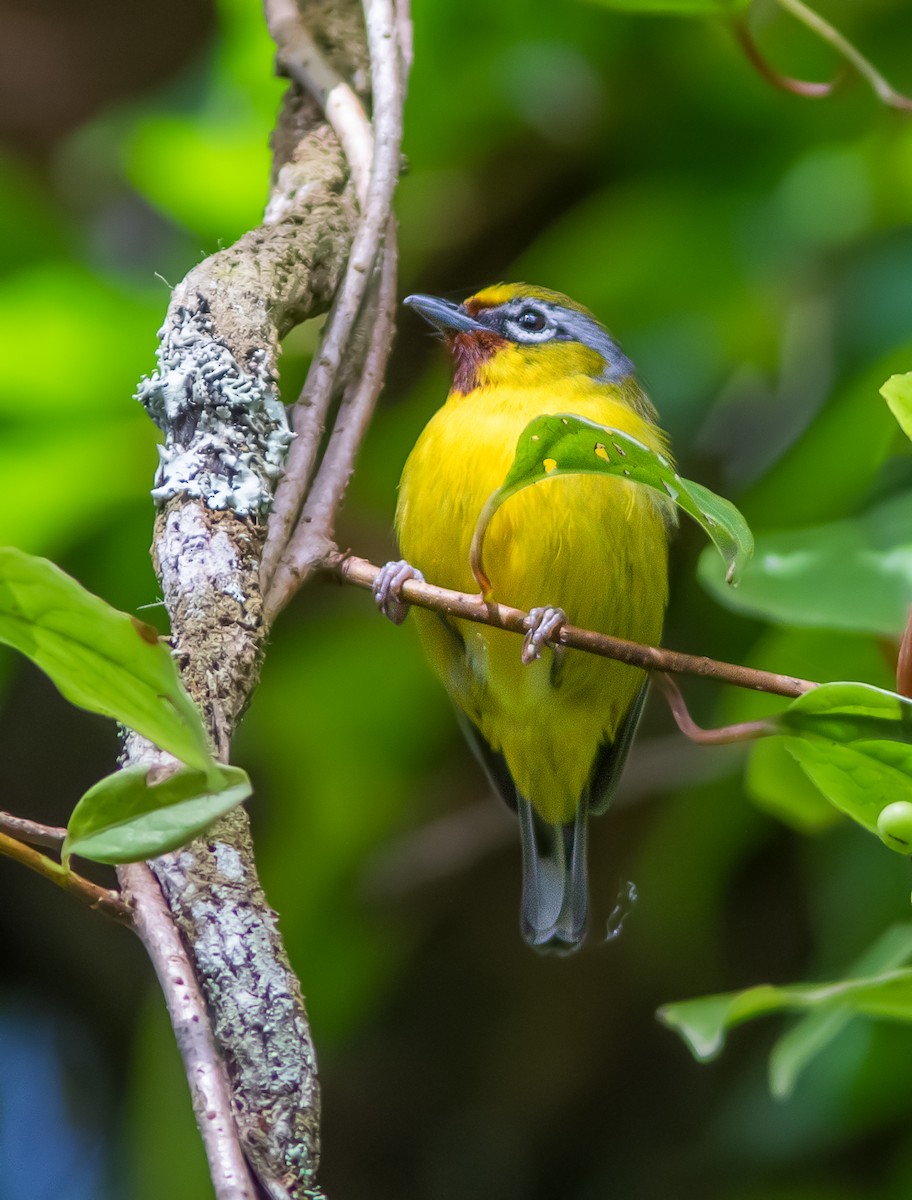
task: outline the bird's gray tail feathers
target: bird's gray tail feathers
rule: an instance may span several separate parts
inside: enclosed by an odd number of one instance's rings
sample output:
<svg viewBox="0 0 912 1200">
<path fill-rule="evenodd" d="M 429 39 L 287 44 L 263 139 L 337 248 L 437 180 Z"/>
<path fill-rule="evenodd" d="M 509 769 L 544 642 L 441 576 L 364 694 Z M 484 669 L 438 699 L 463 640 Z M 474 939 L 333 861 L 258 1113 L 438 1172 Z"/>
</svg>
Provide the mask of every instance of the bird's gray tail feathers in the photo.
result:
<svg viewBox="0 0 912 1200">
<path fill-rule="evenodd" d="M 543 821 L 523 797 L 516 796 L 522 847 L 522 883 L 521 930 L 526 943 L 538 949 L 567 953 L 577 949 L 584 940 L 588 909 L 587 854 L 588 806 L 582 799 L 573 822 L 554 826 Z"/>
</svg>

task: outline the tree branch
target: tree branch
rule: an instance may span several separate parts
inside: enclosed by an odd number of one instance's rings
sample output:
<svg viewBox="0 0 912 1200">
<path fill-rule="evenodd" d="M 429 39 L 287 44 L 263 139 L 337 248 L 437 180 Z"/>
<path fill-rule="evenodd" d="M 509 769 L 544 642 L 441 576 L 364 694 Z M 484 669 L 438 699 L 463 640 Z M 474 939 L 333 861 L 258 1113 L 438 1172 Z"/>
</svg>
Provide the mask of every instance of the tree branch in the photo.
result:
<svg viewBox="0 0 912 1200">
<path fill-rule="evenodd" d="M 184 945 L 154 875 L 143 864 L 132 864 L 119 870 L 126 894 L 133 899 L 136 929 L 149 955 L 162 988 L 190 1087 L 192 1099 L 218 1200 L 257 1200 L 256 1188 L 249 1172 L 232 1113 L 231 1094 L 224 1065 L 213 1037 L 205 1002 Z"/>
<path fill-rule="evenodd" d="M 384 382 L 385 369 L 395 330 L 396 274 L 395 227 L 391 218 L 381 267 L 375 317 L 364 365 L 359 378 L 346 388 L 326 451 L 301 513 L 301 518 L 282 559 L 289 566 L 277 574 L 275 585 L 266 593 L 265 618 L 269 625 L 310 572 L 322 564 L 333 551 L 334 521 L 354 469 L 356 454 L 365 433 Z"/>
<path fill-rule="evenodd" d="M 709 678 L 743 688 L 795 698 L 818 686 L 815 682 L 636 643 L 565 624 L 553 639 L 555 643 L 624 662 L 652 672 L 667 672 Z M 529 614 L 521 610 L 492 602 L 485 602 L 480 596 L 457 592 L 411 579 L 402 587 L 402 597 L 406 602 L 450 615 L 523 634 L 529 629 Z M 380 569 L 363 559 L 338 553 L 328 565 L 341 579 L 367 589 L 371 589 Z"/>
<path fill-rule="evenodd" d="M 327 414 L 342 373 L 346 353 L 351 351 L 352 336 L 390 218 L 391 203 L 400 168 L 403 86 L 400 77 L 401 57 L 398 46 L 396 15 L 391 0 L 365 0 L 364 6 L 372 75 L 374 152 L 371 165 L 370 184 L 345 275 L 320 348 L 316 356 L 293 414 L 294 440 L 288 454 L 284 476 L 277 488 L 263 555 L 262 580 L 270 595 L 268 609 L 272 615 L 281 609 L 312 568 L 283 557 L 294 532 L 314 470 Z"/>
<path fill-rule="evenodd" d="M 32 845 L 37 845 L 55 849 L 59 849 L 66 837 L 67 832 L 65 828 L 47 826 L 25 818 L 18 817 L 6 812 L 0 812 L 0 830 L 17 839 Z"/>
<path fill-rule="evenodd" d="M 132 925 L 132 917 L 130 908 L 115 891 L 98 886 L 30 847 L 0 831 L 0 855 L 10 858 L 45 878 L 90 908 L 128 926 Z"/>
<path fill-rule="evenodd" d="M 162 507 L 155 529 L 154 554 L 183 680 L 204 714 L 221 757 L 226 760 L 231 735 L 256 683 L 267 629 L 260 589 L 264 521 L 290 436 L 276 386 L 278 342 L 293 325 L 325 310 L 334 296 L 333 311 L 298 408 L 291 461 L 306 465 L 291 471 L 292 500 L 277 510 L 288 518 L 272 556 L 280 555 L 305 497 L 330 401 L 339 387 L 341 363 L 350 374 L 313 505 L 322 529 L 329 529 L 377 390 L 388 343 L 395 261 L 389 200 L 398 175 L 401 120 L 400 52 L 391 0 L 364 0 L 370 56 L 365 45 L 365 18 L 354 0 L 315 5 L 268 0 L 267 15 L 292 84 L 275 132 L 272 190 L 262 226 L 195 268 L 174 292 L 161 338 L 158 370 L 140 386 L 139 397 L 166 434 L 154 495 Z M 277 1200 L 320 1196 L 314 1181 L 319 1160 L 319 1094 L 314 1053 L 300 986 L 289 964 L 273 914 L 258 882 L 246 813 L 238 808 L 213 826 L 205 838 L 149 864 L 188 949 L 226 1072 L 240 1145 L 262 1189 Z M 149 743 L 130 733 L 125 751 L 128 762 L 166 761 Z M 367 126 L 356 90 L 370 59 L 374 130 Z M 385 305 L 376 330 L 362 300 L 376 275 Z M 353 382 L 358 363 L 351 336 L 357 322 L 361 341 L 369 346 L 366 378 Z M 359 220 L 355 192 L 363 193 L 366 147 L 376 146 L 366 200 Z M 204 1129 L 208 1110 L 192 1088 L 197 1121 Z M 230 1186 L 214 1176 L 219 1200 L 235 1199 Z M 136 905 L 154 904 L 154 888 L 136 891 Z M 385 235 L 389 252 L 380 267 L 379 247 Z M 313 97 L 329 108 L 330 129 Z"/>
<path fill-rule="evenodd" d="M 321 53 L 304 23 L 300 12 L 293 0 L 265 0 L 264 9 L 267 25 L 278 50 L 279 62 L 293 80 L 314 97 L 337 137 L 345 155 L 361 206 L 367 201 L 373 149 L 373 131 L 360 100 L 351 87 L 334 69 Z"/>
</svg>

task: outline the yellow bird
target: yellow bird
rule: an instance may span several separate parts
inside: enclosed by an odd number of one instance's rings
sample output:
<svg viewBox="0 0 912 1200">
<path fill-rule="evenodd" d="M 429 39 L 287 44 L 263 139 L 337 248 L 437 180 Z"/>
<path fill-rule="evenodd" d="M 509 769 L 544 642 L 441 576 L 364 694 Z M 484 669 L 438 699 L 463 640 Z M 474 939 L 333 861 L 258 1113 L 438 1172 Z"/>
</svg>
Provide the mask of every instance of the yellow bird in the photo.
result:
<svg viewBox="0 0 912 1200">
<path fill-rule="evenodd" d="M 563 622 L 654 645 L 660 637 L 667 597 L 667 543 L 674 507 L 654 490 L 619 478 L 596 475 L 561 475 L 531 485 L 508 499 L 492 518 L 485 540 L 485 563 L 496 600 L 531 612 L 531 626 L 521 650 L 513 633 L 419 609 L 415 613 L 427 657 L 449 693 L 469 742 L 501 796 L 519 815 L 523 866 L 521 925 L 524 938 L 535 947 L 574 950 L 584 939 L 588 908 L 586 854 L 588 814 L 604 811 L 617 784 L 640 714 L 646 689 L 644 672 L 621 663 L 547 643 Z M 441 331 L 454 362 L 454 380 L 447 401 L 428 423 L 408 458 L 401 479 L 396 522 L 403 561 L 384 566 L 373 591 L 383 612 L 398 623 L 409 610 L 398 594 L 405 579 L 420 577 L 453 590 L 477 592 L 468 557 L 472 535 L 482 508 L 509 471 L 521 431 L 541 414 L 572 413 L 623 431 L 657 452 L 668 453 L 653 407 L 634 375 L 633 365 L 592 313 L 560 293 L 523 284 L 498 284 L 458 304 L 426 295 L 409 296 L 405 302 Z"/>
</svg>

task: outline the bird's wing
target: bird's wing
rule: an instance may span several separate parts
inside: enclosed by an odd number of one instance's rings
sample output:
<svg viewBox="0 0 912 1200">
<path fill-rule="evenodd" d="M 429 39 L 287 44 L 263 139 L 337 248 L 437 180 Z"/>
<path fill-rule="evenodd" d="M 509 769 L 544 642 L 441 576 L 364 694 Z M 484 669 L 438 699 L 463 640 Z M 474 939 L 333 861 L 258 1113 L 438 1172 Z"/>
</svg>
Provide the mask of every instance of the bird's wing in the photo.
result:
<svg viewBox="0 0 912 1200">
<path fill-rule="evenodd" d="M 517 790 L 502 754 L 492 748 L 482 733 L 474 723 L 459 707 L 455 706 L 458 723 L 474 755 L 497 793 L 514 812 L 517 808 Z"/>
<path fill-rule="evenodd" d="M 600 815 L 607 810 L 617 786 L 639 722 L 648 689 L 648 680 L 642 686 L 627 715 L 620 724 L 613 741 L 604 743 L 597 752 L 588 786 L 588 806 L 591 813 Z"/>
</svg>

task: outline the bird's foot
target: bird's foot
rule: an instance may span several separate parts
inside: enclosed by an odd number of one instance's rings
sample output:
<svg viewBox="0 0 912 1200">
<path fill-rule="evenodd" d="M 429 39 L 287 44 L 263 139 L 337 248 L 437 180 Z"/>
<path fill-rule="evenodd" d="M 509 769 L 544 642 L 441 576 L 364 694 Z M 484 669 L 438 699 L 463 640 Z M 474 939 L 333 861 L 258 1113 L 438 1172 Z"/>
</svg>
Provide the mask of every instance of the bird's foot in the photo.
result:
<svg viewBox="0 0 912 1200">
<path fill-rule="evenodd" d="M 376 604 L 382 613 L 396 625 L 402 624 L 408 614 L 410 605 L 401 598 L 401 589 L 405 583 L 411 580 L 425 582 L 422 572 L 404 560 L 386 562 L 380 570 L 374 582 L 372 590 Z"/>
<path fill-rule="evenodd" d="M 564 610 L 558 607 L 546 606 L 531 609 L 529 615 L 529 628 L 524 637 L 522 649 L 522 662 L 528 664 L 540 658 L 543 647 L 567 621 L 567 616 Z M 552 648 L 557 653 L 563 649 L 555 644 Z"/>
</svg>

